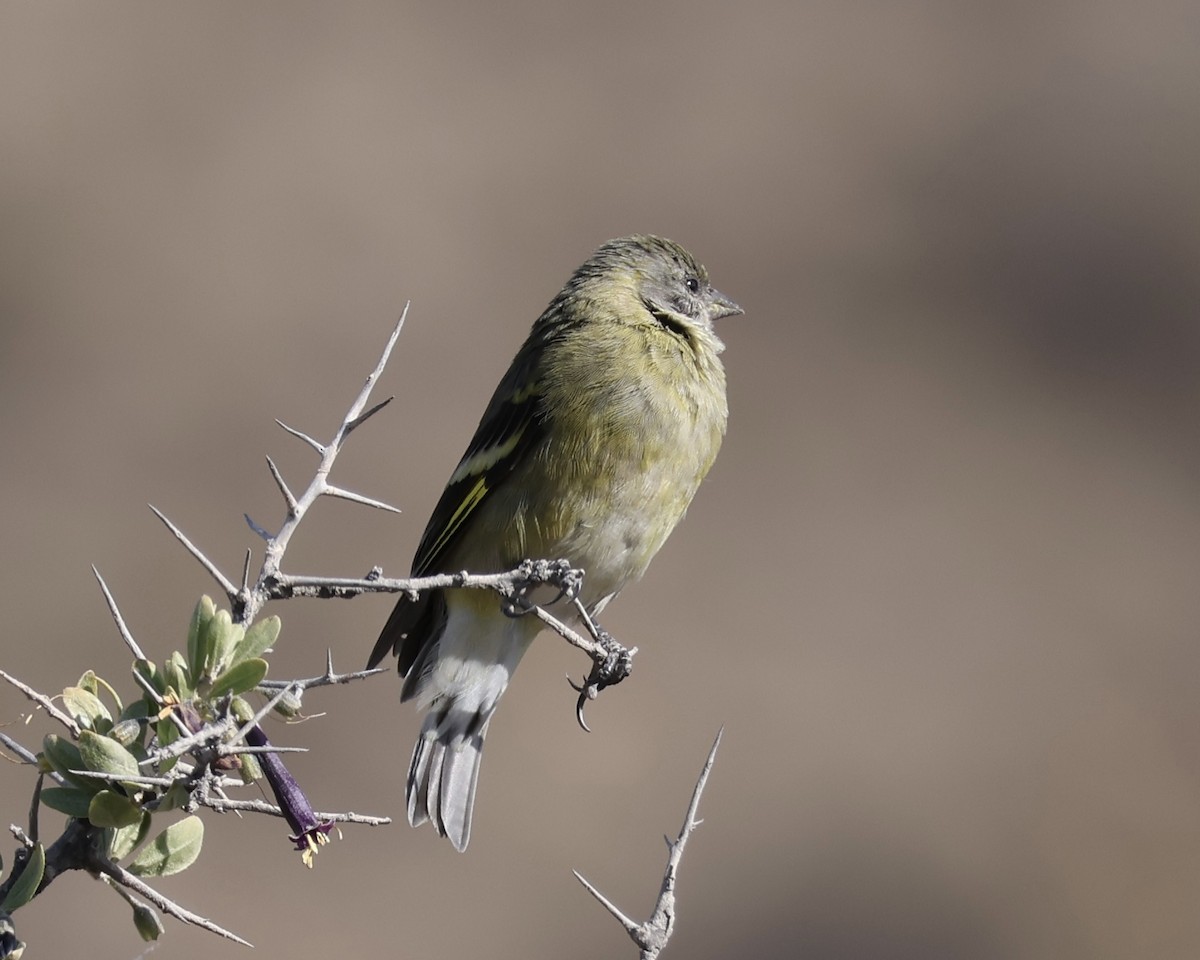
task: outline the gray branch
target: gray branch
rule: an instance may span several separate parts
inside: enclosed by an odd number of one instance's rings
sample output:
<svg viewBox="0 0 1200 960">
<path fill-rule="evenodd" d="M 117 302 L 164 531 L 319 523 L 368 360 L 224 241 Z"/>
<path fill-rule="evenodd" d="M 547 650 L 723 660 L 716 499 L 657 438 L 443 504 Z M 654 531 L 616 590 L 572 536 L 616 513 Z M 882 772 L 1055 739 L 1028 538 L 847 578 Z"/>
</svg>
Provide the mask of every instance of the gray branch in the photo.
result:
<svg viewBox="0 0 1200 960">
<path fill-rule="evenodd" d="M 171 900 L 119 865 L 103 857 L 96 857 L 93 865 L 96 870 L 108 878 L 112 882 L 135 892 L 168 914 L 185 923 L 195 925 L 245 946 L 254 946 L 250 942 L 209 920 L 187 909 Z"/>
<path fill-rule="evenodd" d="M 54 705 L 50 698 L 40 693 L 6 672 L 0 668 L 0 678 L 6 681 L 20 691 L 29 699 L 43 709 L 52 717 L 68 729 L 73 738 L 79 738 L 80 728 L 74 719 Z"/>
<path fill-rule="evenodd" d="M 263 800 L 239 800 L 206 796 L 199 800 L 198 805 L 212 809 L 218 812 L 249 812 L 278 817 L 284 817 L 285 813 L 280 807 Z M 374 826 L 388 825 L 392 822 L 391 818 L 361 815 L 351 812 L 318 812 L 314 816 L 324 820 Z"/>
<path fill-rule="evenodd" d="M 577 871 L 573 871 L 575 876 L 594 898 L 621 924 L 640 950 L 640 960 L 655 960 L 666 946 L 674 930 L 675 918 L 675 889 L 678 870 L 686 844 L 692 832 L 702 821 L 696 819 L 698 805 L 714 762 L 723 733 L 723 726 L 716 737 L 694 789 L 681 831 L 675 841 L 667 840 L 669 854 L 658 899 L 653 914 L 646 922 L 638 924 L 627 916 Z"/>
<path fill-rule="evenodd" d="M 277 576 L 291 537 L 313 503 L 323 495 L 352 500 L 378 508 L 400 512 L 381 501 L 334 486 L 328 482 L 328 476 L 350 433 L 387 403 L 377 404 L 366 411 L 372 390 L 384 370 L 404 325 L 409 307 L 407 303 L 386 343 L 379 360 L 345 415 L 332 440 L 324 445 L 299 430 L 277 421 L 285 431 L 308 444 L 318 453 L 320 460 L 309 486 L 297 496 L 291 491 L 274 462 L 268 459 L 268 465 L 285 501 L 286 516 L 277 533 L 267 537 L 262 564 L 254 584 L 231 597 L 235 620 L 244 625 L 251 623 L 266 602 L 273 598 L 268 586 Z"/>
</svg>

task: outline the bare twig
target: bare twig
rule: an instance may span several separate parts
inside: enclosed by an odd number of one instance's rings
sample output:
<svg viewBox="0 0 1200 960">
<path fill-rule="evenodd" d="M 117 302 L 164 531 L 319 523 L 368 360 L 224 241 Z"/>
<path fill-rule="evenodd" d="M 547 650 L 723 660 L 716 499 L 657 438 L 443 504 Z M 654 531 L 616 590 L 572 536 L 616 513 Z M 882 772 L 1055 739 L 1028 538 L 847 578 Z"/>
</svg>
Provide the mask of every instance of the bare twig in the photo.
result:
<svg viewBox="0 0 1200 960">
<path fill-rule="evenodd" d="M 236 734 L 232 739 L 233 743 L 242 742 L 253 728 L 257 726 L 283 699 L 290 692 L 297 692 L 302 691 L 303 687 L 298 687 L 297 682 L 293 681 L 282 688 L 262 707 L 252 716 L 250 720 L 241 725 Z"/>
<path fill-rule="evenodd" d="M 331 650 L 327 649 L 326 670 L 322 675 L 310 678 L 284 681 L 264 679 L 259 685 L 259 690 L 293 690 L 299 694 L 309 689 L 322 686 L 343 684 L 368 677 L 381 672 L 387 672 L 385 668 L 375 668 L 344 673 L 334 672 Z"/>
<path fill-rule="evenodd" d="M 567 560 L 527 560 L 515 569 L 499 574 L 472 574 L 466 571 L 417 578 L 393 579 L 372 574 L 359 579 L 290 575 L 280 572 L 266 585 L 271 599 L 284 599 L 298 596 L 347 599 L 367 593 L 415 592 L 445 588 L 489 589 L 501 594 L 505 611 L 513 616 L 532 615 L 592 659 L 594 666 L 581 684 L 570 683 L 579 694 L 576 705 L 577 721 L 586 732 L 590 729 L 584 719 L 584 706 L 605 688 L 620 682 L 630 675 L 637 648 L 625 648 L 594 622 L 578 596 L 585 571 L 573 568 Z M 553 602 L 569 597 L 590 636 L 585 636 L 569 626 L 542 606 L 531 603 L 526 597 L 532 588 L 543 584 L 558 588 L 560 592 Z"/>
<path fill-rule="evenodd" d="M 675 913 L 675 888 L 678 869 L 687 842 L 692 832 L 702 821 L 696 819 L 698 805 L 714 762 L 723 733 L 723 726 L 716 737 L 694 789 L 681 831 L 675 841 L 667 840 L 669 855 L 656 907 L 650 919 L 640 925 L 630 919 L 577 871 L 572 871 L 579 881 L 621 924 L 640 949 L 640 960 L 655 960 L 666 946 L 674 929 Z"/>
<path fill-rule="evenodd" d="M 330 485 L 328 476 L 349 434 L 385 404 L 378 404 L 364 412 L 374 386 L 385 367 L 405 322 L 408 310 L 406 305 L 385 346 L 376 367 L 368 376 L 360 392 L 345 415 L 332 440 L 324 445 L 303 432 L 277 421 L 284 430 L 311 446 L 321 458 L 309 486 L 297 496 L 292 492 L 271 460 L 267 461 L 287 507 L 285 520 L 275 535 L 266 537 L 267 546 L 257 579 L 251 587 L 232 598 L 235 621 L 244 625 L 252 622 L 264 604 L 274 598 L 267 586 L 277 577 L 282 559 L 293 534 L 309 508 L 320 496 L 332 496 L 351 500 L 378 508 L 394 510 L 383 502 Z"/>
<path fill-rule="evenodd" d="M 280 807 L 263 800 L 239 800 L 224 798 L 203 797 L 198 804 L 220 812 L 251 812 L 271 816 L 284 817 L 285 813 Z M 375 826 L 387 825 L 392 822 L 391 818 L 361 815 L 351 812 L 340 812 L 336 813 L 316 812 L 315 816 L 323 820 Z"/>
<path fill-rule="evenodd" d="M 230 718 L 226 717 L 204 725 L 198 730 L 170 743 L 164 747 L 148 752 L 146 758 L 140 761 L 139 766 L 159 765 L 166 760 L 178 757 L 203 745 L 218 741 L 234 728 L 234 721 Z"/>
<path fill-rule="evenodd" d="M 245 754 L 257 754 L 270 753 L 274 754 L 289 753 L 308 753 L 310 748 L 297 746 L 283 746 L 271 745 L 263 747 L 240 745 L 221 744 L 216 749 L 217 756 L 233 756 Z"/>
<path fill-rule="evenodd" d="M 166 703 L 163 698 L 154 687 L 151 681 L 150 681 L 136 670 L 133 670 L 133 675 L 135 680 L 158 706 L 161 707 Z"/>
<path fill-rule="evenodd" d="M 77 739 L 80 733 L 80 728 L 74 719 L 54 705 L 50 698 L 40 693 L 6 672 L 0 668 L 0 677 L 16 688 L 32 701 L 37 704 L 56 720 L 66 727 L 73 737 Z"/>
<path fill-rule="evenodd" d="M 106 858 L 98 857 L 94 864 L 95 868 L 114 882 L 137 893 L 166 913 L 185 923 L 192 924 L 246 946 L 253 946 L 250 942 L 209 920 L 185 908 L 166 897 L 117 864 Z"/>
<path fill-rule="evenodd" d="M 415 592 L 452 588 L 492 590 L 511 600 L 529 588 L 541 584 L 559 585 L 560 580 L 582 579 L 583 571 L 571 568 L 567 561 L 527 561 L 510 571 L 493 574 L 474 574 L 466 571 L 408 578 L 367 577 L 363 578 L 339 578 L 277 573 L 268 584 L 271 599 L 289 599 L 295 597 L 348 599 L 365 594 Z M 540 606 L 524 603 L 513 603 L 513 614 L 535 616 L 574 646 L 593 657 L 605 654 L 597 642 L 572 629 Z M 540 572 L 537 567 L 549 568 Z"/>
<path fill-rule="evenodd" d="M 108 783 L 132 783 L 141 786 L 154 787 L 152 786 L 169 787 L 176 781 L 174 777 L 158 777 L 128 774 L 120 774 L 82 769 L 69 771 L 72 776 L 97 780 Z"/>
<path fill-rule="evenodd" d="M 122 638 L 137 660 L 146 661 L 146 657 L 126 624 L 113 595 L 94 564 L 92 570 L 101 587 L 108 608 Z M 165 702 L 152 683 L 135 668 L 132 672 L 135 680 L 158 706 L 162 707 Z M 173 710 L 170 716 L 174 725 L 186 736 L 190 732 L 180 716 Z"/>
<path fill-rule="evenodd" d="M 15 754 L 22 763 L 33 765 L 37 765 L 37 756 L 22 745 L 5 734 L 0 731 L 0 743 Z M 60 781 L 62 777 L 57 777 Z"/>
</svg>

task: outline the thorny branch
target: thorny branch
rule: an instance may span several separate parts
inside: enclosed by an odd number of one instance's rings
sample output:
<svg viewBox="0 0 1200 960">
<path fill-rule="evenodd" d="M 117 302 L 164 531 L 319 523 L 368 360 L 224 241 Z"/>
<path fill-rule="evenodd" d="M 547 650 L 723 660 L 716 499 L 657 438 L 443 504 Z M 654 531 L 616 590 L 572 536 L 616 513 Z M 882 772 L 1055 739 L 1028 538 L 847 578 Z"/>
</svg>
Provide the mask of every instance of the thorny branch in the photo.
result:
<svg viewBox="0 0 1200 960">
<path fill-rule="evenodd" d="M 513 570 L 496 574 L 457 573 L 405 579 L 384 578 L 378 566 L 361 579 L 290 575 L 280 569 L 289 541 L 312 504 L 322 496 L 330 496 L 393 512 L 400 511 L 385 502 L 332 485 L 328 477 L 350 434 L 389 403 L 392 397 L 367 408 L 373 388 L 386 366 L 407 317 L 407 304 L 373 369 L 329 443 L 322 443 L 305 433 L 278 420 L 279 426 L 314 449 L 321 459 L 307 488 L 296 496 L 273 459 L 267 457 L 268 468 L 285 502 L 285 518 L 275 535 L 247 516 L 247 524 L 267 543 L 256 580 L 248 585 L 249 555 L 239 588 L 166 516 L 152 505 L 153 512 L 220 586 L 230 602 L 235 623 L 251 624 L 266 602 L 296 597 L 351 598 L 367 593 L 410 593 L 443 588 L 492 589 L 500 595 L 505 611 L 514 616 L 532 615 L 591 658 L 593 666 L 582 684 L 571 684 L 579 693 L 576 708 L 578 722 L 585 731 L 583 707 L 605 688 L 628 678 L 637 648 L 625 648 L 594 622 L 577 598 L 585 571 L 573 568 L 567 560 L 527 560 Z M 579 633 L 544 608 L 566 598 L 573 603 L 588 635 Z M 535 604 L 527 599 L 533 587 L 547 584 L 559 592 L 549 604 Z"/>
<path fill-rule="evenodd" d="M 112 882 L 137 893 L 164 911 L 182 922 L 195 925 L 245 946 L 254 946 L 250 942 L 208 919 L 185 908 L 166 897 L 119 865 L 103 857 L 96 857 L 92 866 L 97 871 L 107 877 Z"/>
<path fill-rule="evenodd" d="M 122 775 L 70 770 L 72 776 L 165 790 L 179 784 L 186 790 L 185 811 L 204 806 L 220 811 L 264 813 L 286 817 L 297 833 L 292 839 L 307 845 L 306 862 L 311 863 L 315 835 L 322 837 L 336 821 L 376 825 L 391 822 L 388 818 L 368 817 L 351 813 L 317 814 L 279 759 L 280 753 L 296 749 L 271 745 L 258 727 L 259 721 L 286 696 L 298 707 L 302 693 L 310 687 L 349 682 L 379 671 L 334 672 L 331 656 L 322 676 L 263 687 L 275 693 L 266 707 L 242 724 L 231 714 L 229 697 L 221 713 L 205 722 L 187 706 L 163 697 L 138 669 L 133 674 L 149 698 L 176 727 L 180 737 L 151 751 L 141 765 L 163 772 L 163 776 Z M 292 493 L 272 460 L 267 463 L 285 500 L 287 515 L 277 534 L 266 536 L 267 546 L 259 575 L 253 585 L 248 584 L 249 556 L 239 589 L 162 511 L 151 508 L 169 530 L 218 583 L 232 606 L 237 624 L 247 627 L 273 594 L 267 586 L 276 575 L 292 533 L 319 496 L 332 496 L 391 511 L 394 507 L 331 485 L 326 478 L 348 435 L 389 401 L 365 409 L 371 390 L 384 368 L 407 316 L 407 305 L 389 338 L 380 359 L 329 444 L 324 445 L 281 423 L 285 430 L 309 443 L 322 456 L 312 481 L 298 498 Z M 194 923 L 241 943 L 246 941 L 166 898 L 102 853 L 101 830 L 84 819 L 73 818 L 63 836 L 48 849 L 38 892 L 65 870 L 86 869 L 136 893 L 185 922 Z M 240 783 L 215 772 L 246 754 L 256 754 L 281 804 L 230 800 L 223 789 Z M 1 670 L 1 676 L 67 729 L 72 739 L 79 740 L 82 726 L 51 699 Z M 146 662 L 146 656 L 129 629 L 106 582 L 93 568 L 118 631 L 137 661 Z M 6 735 L 3 742 L 22 762 L 36 764 L 37 756 Z M 0 885 L 1 901 L 21 875 L 15 868 Z M 40 777 L 30 818 L 30 835 L 36 838 Z M 24 862 L 33 843 L 17 828 L 24 843 L 17 866 Z"/>
<path fill-rule="evenodd" d="M 362 579 L 286 575 L 280 568 L 291 537 L 317 498 L 330 496 L 397 513 L 388 503 L 330 484 L 328 476 L 349 435 L 391 401 L 391 397 L 368 408 L 370 394 L 387 363 L 407 317 L 407 304 L 377 362 L 331 440 L 325 444 L 278 420 L 284 430 L 312 447 L 321 457 L 311 482 L 299 496 L 290 488 L 274 460 L 267 456 L 267 465 L 285 503 L 285 518 L 274 535 L 247 516 L 247 524 L 267 543 L 255 581 L 250 582 L 251 555 L 248 550 L 238 587 L 181 529 L 156 507 L 151 510 L 219 585 L 231 605 L 234 623 L 246 628 L 269 601 L 294 597 L 348 598 L 367 593 L 395 593 L 450 588 L 494 590 L 509 616 L 534 616 L 592 659 L 593 667 L 581 685 L 572 684 L 579 693 L 576 716 L 584 730 L 583 706 L 601 690 L 628 677 L 636 648 L 625 649 L 593 621 L 578 597 L 584 573 L 565 560 L 527 560 L 511 571 L 493 574 L 454 573 L 421 578 L 388 579 L 376 568 Z M 228 711 L 204 724 L 164 697 L 135 669 L 135 680 L 180 733 L 176 740 L 151 752 L 144 764 L 156 767 L 175 760 L 165 776 L 122 775 L 118 782 L 135 783 L 148 789 L 183 784 L 188 794 L 184 811 L 207 807 L 218 812 L 252 812 L 285 817 L 296 830 L 295 840 L 311 866 L 311 857 L 335 821 L 379 825 L 391 820 L 348 813 L 316 813 L 278 757 L 288 749 L 270 745 L 257 722 L 287 696 L 297 710 L 304 690 L 361 679 L 381 670 L 335 673 L 330 655 L 324 674 L 303 680 L 262 682 L 259 688 L 275 695 L 249 722 L 239 723 Z M 63 871 L 81 868 L 102 876 L 110 883 L 138 894 L 170 915 L 246 945 L 246 940 L 170 900 L 106 856 L 95 829 L 87 820 L 71 819 L 66 832 L 49 848 L 39 892 Z M 224 790 L 241 782 L 216 773 L 217 764 L 234 754 L 257 753 L 280 804 L 230 799 Z M 691 817 L 707 772 L 706 767 L 680 840 L 674 845 L 659 909 L 644 930 L 658 918 L 669 935 L 674 868 L 693 823 Z M 1 670 L 0 675 L 79 738 L 80 725 L 46 697 Z M 93 569 L 119 634 L 138 662 L 147 660 L 98 570 Z M 569 601 L 587 632 L 582 634 L 544 608 L 563 600 Z M 25 763 L 37 763 L 36 756 L 5 735 L 2 742 Z M 549 586 L 559 592 L 548 604 L 535 604 L 529 597 L 538 586 Z M 15 870 L 0 885 L 0 901 L 20 875 Z M 31 842 L 19 828 L 13 828 L 26 845 L 18 857 L 26 856 Z M 31 814 L 30 835 L 37 837 L 36 800 Z M 101 773 L 99 779 L 118 779 Z"/>
<path fill-rule="evenodd" d="M 653 914 L 646 922 L 638 924 L 627 916 L 577 871 L 573 871 L 576 878 L 608 911 L 621 924 L 640 950 L 640 960 L 655 960 L 667 944 L 674 930 L 675 912 L 675 888 L 678 870 L 686 844 L 692 832 L 702 821 L 696 819 L 698 805 L 714 762 L 723 733 L 723 726 L 715 739 L 694 789 L 680 833 L 674 842 L 666 837 L 669 854 L 658 899 Z"/>
<path fill-rule="evenodd" d="M 466 571 L 415 578 L 384 578 L 376 570 L 361 579 L 290 575 L 278 572 L 266 586 L 272 599 L 302 597 L 346 599 L 369 593 L 419 592 L 426 590 L 452 588 L 493 590 L 500 594 L 504 611 L 512 616 L 535 616 L 569 643 L 587 654 L 593 661 L 593 668 L 581 685 L 571 684 L 581 694 L 577 703 L 577 719 L 585 730 L 589 729 L 583 719 L 583 706 L 604 688 L 618 683 L 630 675 L 637 648 L 625 648 L 593 621 L 578 598 L 585 571 L 572 567 L 567 559 L 554 560 L 526 560 L 513 570 L 497 574 L 472 574 Z M 581 634 L 545 609 L 563 599 L 571 600 L 588 635 Z M 559 595 L 544 606 L 527 600 L 533 589 L 545 585 L 556 589 Z"/>
<path fill-rule="evenodd" d="M 291 791 L 279 807 L 264 801 L 235 801 L 224 794 L 225 788 L 245 786 L 241 780 L 216 774 L 215 769 L 222 757 L 255 753 L 266 767 L 269 753 L 274 761 L 279 753 L 302 749 L 267 745 L 247 745 L 243 739 L 258 731 L 257 722 L 287 693 L 299 694 L 311 687 L 344 682 L 371 674 L 372 670 L 338 675 L 329 659 L 323 676 L 284 683 L 260 714 L 241 727 L 230 714 L 216 717 L 193 732 L 185 726 L 188 736 L 174 741 L 167 747 L 151 751 L 143 765 L 156 766 L 183 757 L 163 776 L 139 776 L 126 772 L 115 774 L 86 770 L 71 770 L 71 776 L 164 790 L 180 783 L 186 792 L 185 813 L 204 807 L 220 813 L 257 813 L 286 818 L 306 844 L 310 833 L 324 834 L 334 823 L 352 823 L 375 826 L 391 823 L 390 818 L 347 813 L 314 812 L 280 762 L 281 776 L 289 783 Z M 104 855 L 103 830 L 82 819 L 70 819 L 64 833 L 45 852 L 45 869 L 37 892 L 42 892 L 59 874 L 79 868 L 104 877 L 112 884 L 133 891 L 172 917 L 248 946 L 248 941 L 174 901 Z M 36 800 L 30 812 L 29 838 L 19 827 L 12 830 L 25 845 L 14 866 L 20 866 L 38 832 L 38 808 Z M 39 757 L 8 736 L 0 733 L 0 743 L 14 753 L 20 762 L 37 766 Z M 1 676 L 43 708 L 50 700 L 0 670 Z M 21 876 L 16 868 L 0 884 L 0 902 Z M 75 722 L 51 704 L 60 723 Z M 306 852 L 305 863 L 311 866 L 311 852 Z M 61 776 L 49 774 L 61 782 Z"/>
</svg>

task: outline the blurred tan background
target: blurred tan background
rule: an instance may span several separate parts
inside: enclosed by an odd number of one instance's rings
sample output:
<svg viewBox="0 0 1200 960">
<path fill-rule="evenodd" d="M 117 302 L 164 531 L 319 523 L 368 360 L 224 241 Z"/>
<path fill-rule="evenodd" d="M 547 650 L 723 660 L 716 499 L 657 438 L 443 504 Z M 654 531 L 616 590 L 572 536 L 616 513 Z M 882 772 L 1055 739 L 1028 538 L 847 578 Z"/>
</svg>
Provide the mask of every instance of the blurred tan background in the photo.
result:
<svg viewBox="0 0 1200 960">
<path fill-rule="evenodd" d="M 569 875 L 578 868 L 634 916 L 646 916 L 703 755 L 721 723 L 728 731 L 682 873 L 674 958 L 1179 958 L 1200 956 L 1200 502 L 1200 315 L 1200 19 L 1191 3 L 525 3 L 508 4 L 6 3 L 0 10 L 0 413 L 5 668 L 44 689 L 61 689 L 88 666 L 124 680 L 128 662 L 88 568 L 99 565 L 143 646 L 160 656 L 181 643 L 196 596 L 214 587 L 144 507 L 159 505 L 233 575 L 253 537 L 240 514 L 274 527 L 282 513 L 262 455 L 300 486 L 314 462 L 272 419 L 328 437 L 409 298 L 411 318 L 381 389 L 397 403 L 353 438 L 334 479 L 403 507 L 398 519 L 333 501 L 319 506 L 293 543 L 290 570 L 356 576 L 377 563 L 400 575 L 491 390 L 532 321 L 574 267 L 606 238 L 643 230 L 690 246 L 747 314 L 723 325 L 732 409 L 728 443 L 687 520 L 646 577 L 609 610 L 606 626 L 641 651 L 633 679 L 591 706 L 592 736 L 577 730 L 563 674 L 585 664 L 552 637 L 531 651 L 491 731 L 471 849 L 460 857 L 425 828 L 350 829 L 305 872 L 276 821 L 212 820 L 201 866 L 162 884 L 171 895 L 256 942 L 262 956 L 633 957 L 632 945 Z M 418 720 L 385 677 L 307 701 L 328 716 L 271 736 L 314 748 L 293 766 L 320 807 L 402 816 L 401 786 Z M 125 906 L 90 878 L 70 875 L 17 917 L 33 956 L 143 957 Z M 363 662 L 391 601 L 286 604 L 274 676 L 314 674 L 328 645 L 345 668 Z M 169 921 L 165 956 L 248 957 L 243 949 Z M 0 775 L 3 822 L 23 822 L 33 779 L 8 764 Z M 0 722 L 18 721 L 27 704 L 3 689 Z M 40 725 L 6 728 L 37 744 Z"/>
</svg>

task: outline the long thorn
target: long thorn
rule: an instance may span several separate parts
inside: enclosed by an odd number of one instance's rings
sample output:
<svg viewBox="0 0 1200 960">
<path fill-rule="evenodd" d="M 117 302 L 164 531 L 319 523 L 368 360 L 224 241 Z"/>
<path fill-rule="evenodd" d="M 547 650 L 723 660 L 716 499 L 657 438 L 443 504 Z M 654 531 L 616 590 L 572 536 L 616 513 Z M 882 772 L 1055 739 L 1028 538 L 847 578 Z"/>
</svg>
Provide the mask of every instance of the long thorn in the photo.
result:
<svg viewBox="0 0 1200 960">
<path fill-rule="evenodd" d="M 237 588 L 190 540 L 175 524 L 153 505 L 148 506 L 176 538 L 209 573 L 217 582 L 232 601 L 237 595 Z"/>
<path fill-rule="evenodd" d="M 609 911 L 625 928 L 630 935 L 635 935 L 638 930 L 638 925 L 628 917 L 585 878 L 578 871 L 572 870 L 573 874 L 589 893 Z"/>
<path fill-rule="evenodd" d="M 322 456 L 325 454 L 326 450 L 325 446 L 303 432 L 291 427 L 277 418 L 276 423 L 287 432 L 308 444 Z"/>
<path fill-rule="evenodd" d="M 266 458 L 270 471 L 279 489 L 285 500 L 289 513 L 293 513 L 298 505 L 295 497 L 286 483 L 278 467 L 272 458 L 268 455 Z"/>
<path fill-rule="evenodd" d="M 386 399 L 378 403 L 368 410 L 346 424 L 345 432 L 347 435 L 389 404 L 395 399 L 394 396 Z"/>
<path fill-rule="evenodd" d="M 244 513 L 243 516 L 245 521 L 252 531 L 265 541 L 269 543 L 273 538 L 270 532 L 254 521 L 249 515 Z"/>
<path fill-rule="evenodd" d="M 399 509 L 384 502 L 331 485 L 326 485 L 323 494 L 342 499 L 394 513 L 401 513 Z"/>
<path fill-rule="evenodd" d="M 107 605 L 122 638 L 133 654 L 135 659 L 142 660 L 147 659 L 129 630 L 120 612 L 115 600 L 106 583 L 95 565 L 91 565 L 93 572 L 102 590 Z"/>
</svg>

